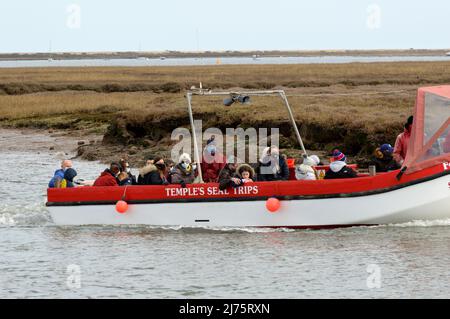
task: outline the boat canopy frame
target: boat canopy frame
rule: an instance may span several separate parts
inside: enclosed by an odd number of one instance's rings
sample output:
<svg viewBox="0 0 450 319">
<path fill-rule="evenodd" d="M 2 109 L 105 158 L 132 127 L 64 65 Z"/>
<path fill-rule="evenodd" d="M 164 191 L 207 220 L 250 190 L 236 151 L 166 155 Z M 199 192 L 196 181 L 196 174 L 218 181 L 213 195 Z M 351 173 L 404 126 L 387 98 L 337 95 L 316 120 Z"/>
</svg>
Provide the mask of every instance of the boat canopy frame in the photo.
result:
<svg viewBox="0 0 450 319">
<path fill-rule="evenodd" d="M 289 103 L 288 99 L 284 90 L 265 90 L 243 91 L 219 91 L 215 92 L 211 90 L 205 90 L 200 87 L 200 89 L 192 90 L 187 91 L 186 96 L 189 116 L 193 139 L 194 141 L 194 158 L 197 163 L 201 163 L 200 152 L 197 141 L 196 132 L 192 107 L 192 100 L 193 96 L 231 97 L 232 98 L 238 96 L 279 96 L 282 100 L 288 112 L 289 119 L 299 144 L 303 152 L 304 157 L 308 156 L 300 132 L 296 123 L 292 109 Z M 200 168 L 198 171 L 200 182 L 203 183 L 203 178 L 201 170 Z"/>
</svg>

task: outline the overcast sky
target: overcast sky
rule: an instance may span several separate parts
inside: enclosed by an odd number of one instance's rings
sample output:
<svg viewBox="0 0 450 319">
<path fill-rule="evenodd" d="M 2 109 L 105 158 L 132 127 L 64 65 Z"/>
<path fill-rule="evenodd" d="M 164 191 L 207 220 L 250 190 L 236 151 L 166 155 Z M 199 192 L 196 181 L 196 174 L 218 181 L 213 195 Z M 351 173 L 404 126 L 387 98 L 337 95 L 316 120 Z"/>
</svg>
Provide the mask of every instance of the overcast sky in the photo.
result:
<svg viewBox="0 0 450 319">
<path fill-rule="evenodd" d="M 152 51 L 175 50 L 189 51 L 196 50 L 260 50 L 368 49 L 450 48 L 450 1 L 442 0 L 380 0 L 376 1 L 356 0 L 277 0 L 262 0 L 256 1 L 234 0 L 221 1 L 209 0 L 166 0 L 162 1 L 140 0 L 78 0 L 74 1 L 58 0 L 1 0 L 0 5 L 0 52 L 97 51 Z"/>
</svg>

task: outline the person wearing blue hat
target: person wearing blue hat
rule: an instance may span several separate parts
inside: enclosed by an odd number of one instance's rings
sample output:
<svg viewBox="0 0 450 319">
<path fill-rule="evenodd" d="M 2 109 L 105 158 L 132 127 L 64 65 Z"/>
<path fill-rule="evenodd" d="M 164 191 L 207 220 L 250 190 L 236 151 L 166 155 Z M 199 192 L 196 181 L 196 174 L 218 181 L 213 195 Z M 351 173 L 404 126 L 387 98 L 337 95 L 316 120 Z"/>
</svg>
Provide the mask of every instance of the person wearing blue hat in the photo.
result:
<svg viewBox="0 0 450 319">
<path fill-rule="evenodd" d="M 337 179 L 350 178 L 354 178 L 358 177 L 357 172 L 347 165 L 347 159 L 346 155 L 337 149 L 332 152 L 333 160 L 330 166 L 325 175 L 324 179 Z"/>
<path fill-rule="evenodd" d="M 376 167 L 377 172 L 387 172 L 399 169 L 401 167 L 393 157 L 394 148 L 389 144 L 383 144 L 375 150 L 373 160 L 372 158 L 371 165 L 377 166 Z"/>
</svg>

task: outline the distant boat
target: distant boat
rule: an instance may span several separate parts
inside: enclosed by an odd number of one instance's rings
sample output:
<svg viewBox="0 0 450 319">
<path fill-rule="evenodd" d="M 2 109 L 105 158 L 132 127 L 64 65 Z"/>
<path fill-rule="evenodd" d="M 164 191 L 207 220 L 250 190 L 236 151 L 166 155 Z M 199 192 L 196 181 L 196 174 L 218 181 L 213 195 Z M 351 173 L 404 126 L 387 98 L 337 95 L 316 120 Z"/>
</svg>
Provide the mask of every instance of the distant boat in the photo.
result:
<svg viewBox="0 0 450 319">
<path fill-rule="evenodd" d="M 450 52 L 448 52 L 447 51 L 446 56 L 450 56 Z"/>
<path fill-rule="evenodd" d="M 136 59 L 141 60 L 145 60 L 145 61 L 150 59 L 146 57 L 139 57 Z"/>
<path fill-rule="evenodd" d="M 48 62 L 53 62 L 55 60 L 52 58 L 48 58 Z"/>
<path fill-rule="evenodd" d="M 160 60 L 165 60 L 167 58 L 163 56 L 162 57 L 161 55 Z"/>
</svg>

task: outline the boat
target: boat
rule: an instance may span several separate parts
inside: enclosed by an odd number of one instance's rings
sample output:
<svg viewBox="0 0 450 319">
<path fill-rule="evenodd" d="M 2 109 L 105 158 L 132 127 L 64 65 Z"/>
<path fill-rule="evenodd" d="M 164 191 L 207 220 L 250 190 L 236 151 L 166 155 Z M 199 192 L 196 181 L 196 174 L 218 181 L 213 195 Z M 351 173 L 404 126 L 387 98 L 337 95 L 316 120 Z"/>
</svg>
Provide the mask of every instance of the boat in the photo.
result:
<svg viewBox="0 0 450 319">
<path fill-rule="evenodd" d="M 249 183 L 241 187 L 220 191 L 217 184 L 191 184 L 184 188 L 179 185 L 157 186 L 98 187 L 82 187 L 62 189 L 48 189 L 47 206 L 55 225 L 141 225 L 195 227 L 246 227 L 316 229 L 402 223 L 418 220 L 433 220 L 450 218 L 450 86 L 424 87 L 418 90 L 412 132 L 407 157 L 401 169 L 386 173 L 379 173 L 373 176 L 360 174 L 359 178 L 334 180 L 262 182 Z M 196 140 L 192 108 L 193 96 L 229 95 L 233 97 L 274 94 L 280 96 L 284 102 L 296 136 L 304 153 L 306 152 L 291 109 L 284 91 L 218 92 L 200 90 L 186 93 L 193 137 L 195 161 L 199 162 L 200 154 Z"/>
<path fill-rule="evenodd" d="M 446 53 L 446 56 L 450 56 L 450 51 Z"/>
</svg>

